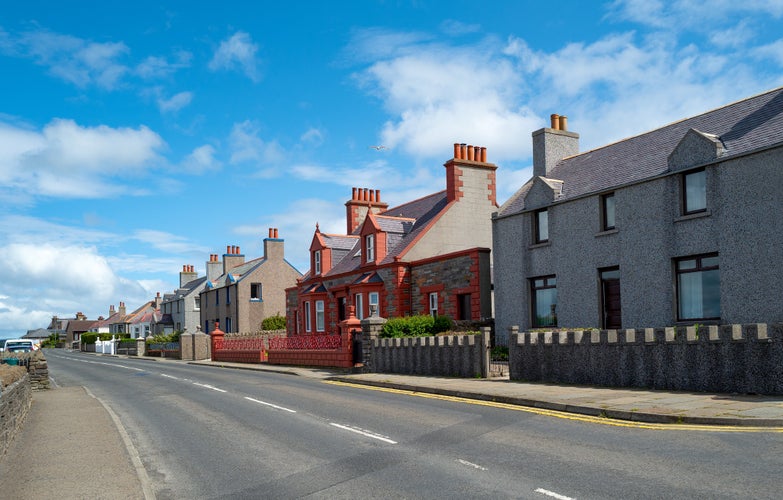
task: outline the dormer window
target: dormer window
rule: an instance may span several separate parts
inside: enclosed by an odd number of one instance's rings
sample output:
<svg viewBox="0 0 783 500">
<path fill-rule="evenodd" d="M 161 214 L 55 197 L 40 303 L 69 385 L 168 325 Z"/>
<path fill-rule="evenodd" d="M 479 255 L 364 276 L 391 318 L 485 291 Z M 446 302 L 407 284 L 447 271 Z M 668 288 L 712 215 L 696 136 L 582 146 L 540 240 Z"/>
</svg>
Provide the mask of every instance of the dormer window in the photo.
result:
<svg viewBox="0 0 783 500">
<path fill-rule="evenodd" d="M 375 262 L 375 234 L 369 234 L 365 236 L 365 248 L 366 262 Z"/>
<path fill-rule="evenodd" d="M 314 263 L 314 274 L 316 275 L 320 275 L 322 270 L 321 267 L 321 252 L 320 250 L 316 250 L 313 255 Z"/>
</svg>

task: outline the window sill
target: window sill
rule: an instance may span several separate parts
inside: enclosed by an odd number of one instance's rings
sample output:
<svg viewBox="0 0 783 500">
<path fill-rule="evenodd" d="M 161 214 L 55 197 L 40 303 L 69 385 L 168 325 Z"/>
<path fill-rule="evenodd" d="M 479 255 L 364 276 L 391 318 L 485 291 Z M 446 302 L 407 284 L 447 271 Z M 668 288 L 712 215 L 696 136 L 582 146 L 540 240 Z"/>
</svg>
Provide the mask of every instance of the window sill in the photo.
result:
<svg viewBox="0 0 783 500">
<path fill-rule="evenodd" d="M 248 301 L 253 302 L 263 302 L 263 299 L 252 298 Z"/>
<path fill-rule="evenodd" d="M 711 212 L 708 210 L 704 211 L 680 216 L 674 219 L 675 223 L 689 220 L 702 218 L 711 216 Z"/>
<path fill-rule="evenodd" d="M 596 233 L 595 236 L 596 238 L 599 237 L 615 234 L 619 233 L 619 230 L 616 228 L 611 228 L 613 229 L 609 229 Z"/>
<path fill-rule="evenodd" d="M 551 243 L 550 241 L 546 241 L 546 242 L 537 243 L 529 245 L 528 249 L 533 249 L 547 247 L 551 245 Z"/>
</svg>

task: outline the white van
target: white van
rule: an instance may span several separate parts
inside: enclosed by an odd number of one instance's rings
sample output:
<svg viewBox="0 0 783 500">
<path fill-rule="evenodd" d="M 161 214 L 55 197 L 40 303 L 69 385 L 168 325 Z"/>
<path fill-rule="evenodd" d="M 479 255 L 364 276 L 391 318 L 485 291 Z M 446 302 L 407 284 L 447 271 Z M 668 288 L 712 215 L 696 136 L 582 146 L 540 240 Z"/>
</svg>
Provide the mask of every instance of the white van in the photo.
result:
<svg viewBox="0 0 783 500">
<path fill-rule="evenodd" d="M 26 339 L 9 339 L 5 341 L 3 348 L 4 352 L 31 352 L 38 349 L 38 347 L 32 340 Z"/>
</svg>

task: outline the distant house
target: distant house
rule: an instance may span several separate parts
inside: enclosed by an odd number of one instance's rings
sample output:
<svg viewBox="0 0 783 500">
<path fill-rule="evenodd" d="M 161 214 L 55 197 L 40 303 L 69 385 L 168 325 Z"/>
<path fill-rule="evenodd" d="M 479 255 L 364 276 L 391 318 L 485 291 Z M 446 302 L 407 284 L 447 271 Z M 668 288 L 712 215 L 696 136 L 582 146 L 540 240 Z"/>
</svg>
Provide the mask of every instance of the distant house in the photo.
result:
<svg viewBox="0 0 783 500">
<path fill-rule="evenodd" d="M 82 312 L 77 312 L 75 319 L 69 321 L 66 330 L 66 336 L 65 341 L 67 346 L 71 346 L 73 342 L 79 342 L 82 334 L 89 331 L 96 320 L 89 320 Z"/>
<path fill-rule="evenodd" d="M 49 338 L 52 332 L 46 329 L 40 328 L 32 330 L 28 330 L 22 338 L 32 340 L 37 344 L 41 344 L 41 343 Z"/>
<path fill-rule="evenodd" d="M 563 327 L 637 328 L 695 324 L 783 322 L 783 245 L 779 244 L 783 229 L 783 87 L 590 151 L 579 152 L 579 135 L 568 130 L 564 118 L 553 114 L 551 127 L 533 132 L 534 176 L 503 205 L 493 219 L 496 326 L 501 334 L 514 324 L 521 329 Z"/>
<path fill-rule="evenodd" d="M 110 333 L 111 329 L 111 325 L 119 323 L 120 314 L 115 309 L 114 305 L 110 305 L 108 317 L 104 319 L 102 316 L 90 326 L 88 331 L 91 333 Z M 125 307 L 123 303 L 120 303 L 121 307 Z"/>
<path fill-rule="evenodd" d="M 207 276 L 198 277 L 193 265 L 183 265 L 183 269 L 180 273 L 179 288 L 172 293 L 164 295 L 161 304 L 162 319 L 161 324 L 170 324 L 173 331 L 186 331 L 193 333 L 200 324 L 200 295 L 206 286 Z"/>
<path fill-rule="evenodd" d="M 220 329 L 227 333 L 248 332 L 256 332 L 261 330 L 261 323 L 265 318 L 279 314 L 284 315 L 286 310 L 285 289 L 295 283 L 302 275 L 295 267 L 285 260 L 284 243 L 276 228 L 270 228 L 268 237 L 263 240 L 264 256 L 253 260 L 246 261 L 238 246 L 228 246 L 221 265 L 217 254 L 211 255 L 207 267 L 206 283 L 200 294 L 200 318 L 205 332 L 213 331 L 216 322 L 220 323 Z"/>
<path fill-rule="evenodd" d="M 158 333 L 168 334 L 173 333 L 173 329 L 169 327 L 168 329 L 156 329 L 155 326 L 161 322 L 162 314 L 160 311 L 160 306 L 162 299 L 159 292 L 154 299 L 147 302 L 126 316 L 123 321 L 126 326 L 126 333 L 129 333 L 131 338 L 145 338 Z"/>
<path fill-rule="evenodd" d="M 354 187 L 351 198 L 346 204 L 346 234 L 323 234 L 317 223 L 310 247 L 310 269 L 306 276 L 288 291 L 288 334 L 310 334 L 336 333 L 339 322 L 347 318 L 349 306 L 354 306 L 356 316 L 361 319 L 375 310 L 383 317 L 399 317 L 418 314 L 446 315 L 458 320 L 478 320 L 492 317 L 490 265 L 491 237 L 491 214 L 497 210 L 496 196 L 495 165 L 486 161 L 486 148 L 454 144 L 454 157 L 445 163 L 446 189 L 391 208 L 381 200 L 380 191 Z"/>
</svg>

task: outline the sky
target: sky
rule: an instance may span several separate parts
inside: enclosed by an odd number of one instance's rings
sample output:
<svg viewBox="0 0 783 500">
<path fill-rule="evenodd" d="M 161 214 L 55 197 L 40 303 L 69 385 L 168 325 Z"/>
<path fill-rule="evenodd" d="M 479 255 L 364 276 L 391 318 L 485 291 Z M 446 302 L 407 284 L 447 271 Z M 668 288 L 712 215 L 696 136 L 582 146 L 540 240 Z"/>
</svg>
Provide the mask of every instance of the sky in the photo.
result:
<svg viewBox="0 0 783 500">
<path fill-rule="evenodd" d="M 78 310 L 94 320 L 122 301 L 131 309 L 175 289 L 185 263 L 203 275 L 209 255 L 237 244 L 248 260 L 263 256 L 263 240 L 273 226 L 285 241 L 286 259 L 304 273 L 316 223 L 324 232 L 345 233 L 345 205 L 354 186 L 379 190 L 383 201 L 393 206 L 446 188 L 444 162 L 451 158 L 455 141 L 486 146 L 488 161 L 498 165 L 498 202 L 505 202 L 532 174 L 532 132 L 548 125 L 551 112 L 568 116 L 569 130 L 580 133 L 580 150 L 589 150 L 783 85 L 783 0 L 699 0 L 533 1 L 395 0 L 268 2 L 147 1 L 123 2 L 25 0 L 5 3 L 0 13 L 0 309 L 0 338 L 47 326 L 52 316 L 73 317 Z"/>
</svg>

